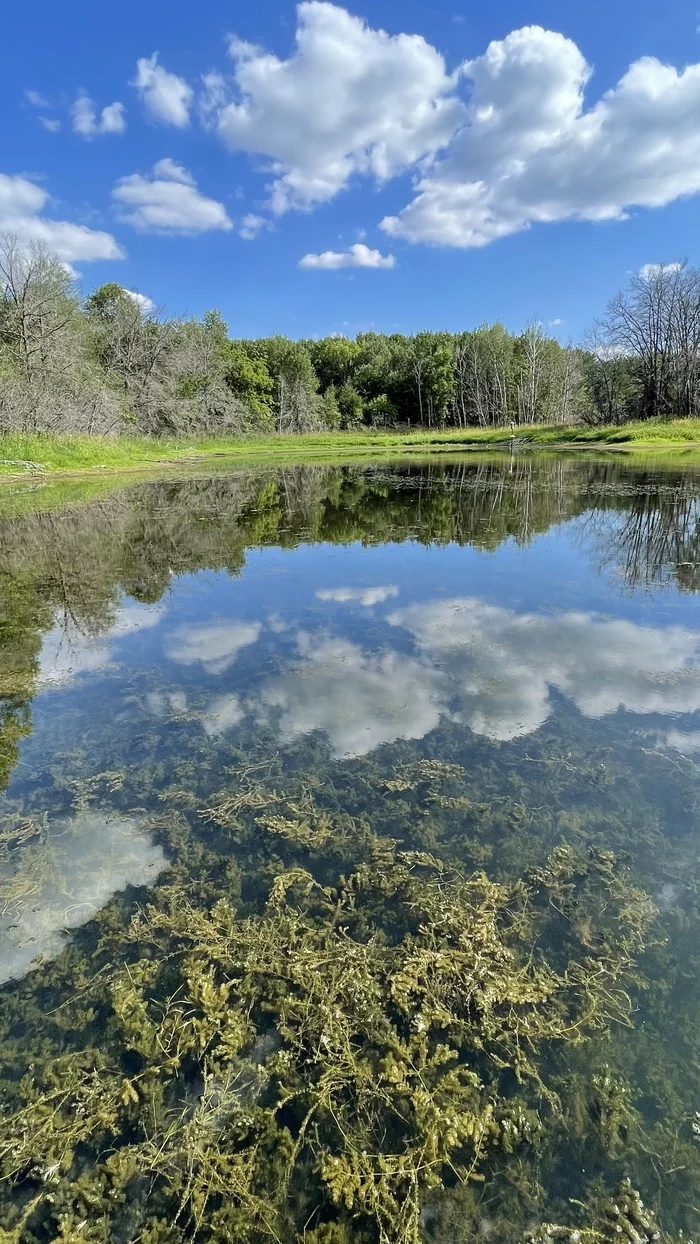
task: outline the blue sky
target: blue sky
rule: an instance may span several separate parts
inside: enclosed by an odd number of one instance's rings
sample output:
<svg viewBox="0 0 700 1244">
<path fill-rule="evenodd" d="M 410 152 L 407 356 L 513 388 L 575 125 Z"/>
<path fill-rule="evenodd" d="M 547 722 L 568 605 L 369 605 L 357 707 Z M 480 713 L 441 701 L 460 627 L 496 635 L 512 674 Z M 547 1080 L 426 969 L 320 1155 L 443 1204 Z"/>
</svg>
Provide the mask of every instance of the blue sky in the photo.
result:
<svg viewBox="0 0 700 1244">
<path fill-rule="evenodd" d="M 85 290 L 109 279 L 141 292 L 170 314 L 196 314 L 219 306 L 235 335 L 458 329 L 501 318 L 514 331 L 535 317 L 563 338 L 578 338 L 613 293 L 642 265 L 684 258 L 697 263 L 700 155 L 700 16 L 693 4 L 622 0 L 571 5 L 545 0 L 478 5 L 439 0 L 430 6 L 375 0 L 350 6 L 260 0 L 254 5 L 123 0 L 115 7 L 75 0 L 61 6 L 40 0 L 5 14 L 6 58 L 0 92 L 5 123 L 0 148 L 0 229 L 46 239 L 81 274 Z"/>
</svg>

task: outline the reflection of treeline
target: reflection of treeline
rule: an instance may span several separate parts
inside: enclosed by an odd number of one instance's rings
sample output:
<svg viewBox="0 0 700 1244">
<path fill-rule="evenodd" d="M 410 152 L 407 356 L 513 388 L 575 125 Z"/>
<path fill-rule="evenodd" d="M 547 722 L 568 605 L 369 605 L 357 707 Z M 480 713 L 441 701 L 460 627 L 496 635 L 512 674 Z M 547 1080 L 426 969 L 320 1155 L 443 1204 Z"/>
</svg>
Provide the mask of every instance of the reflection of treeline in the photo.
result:
<svg viewBox="0 0 700 1244">
<path fill-rule="evenodd" d="M 411 539 L 427 544 L 452 542 L 490 551 L 509 538 L 521 544 L 561 522 L 585 514 L 598 544 L 633 586 L 672 579 L 684 590 L 700 588 L 700 533 L 695 479 L 670 471 L 636 470 L 613 463 L 517 458 L 376 469 L 293 467 L 271 472 L 164 481 L 123 489 L 109 497 L 41 513 L 41 493 L 37 493 L 37 512 L 0 518 L 0 738 L 0 786 L 7 780 L 15 762 L 18 742 L 28 728 L 28 706 L 35 686 L 43 633 L 63 621 L 72 631 L 94 636 L 111 626 L 122 592 L 141 602 L 158 602 L 174 575 L 209 569 L 240 573 L 247 548 L 272 543 L 289 549 L 303 542 L 378 543 Z"/>
<path fill-rule="evenodd" d="M 13 599 L 7 588 L 38 584 L 45 605 L 92 633 L 108 627 L 121 591 L 148 603 L 159 600 L 173 575 L 209 569 L 239 573 L 248 547 L 271 543 L 291 549 L 301 542 L 368 543 L 413 539 L 426 544 L 454 542 L 492 551 L 508 538 L 523 543 L 553 525 L 587 513 L 604 528 L 610 511 L 621 515 L 613 537 L 624 553 L 623 568 L 632 584 L 674 574 L 680 586 L 695 587 L 690 565 L 699 558 L 698 485 L 693 475 L 598 461 L 498 457 L 368 469 L 357 467 L 297 467 L 138 484 L 94 501 L 41 512 L 42 492 L 36 493 L 36 512 L 0 517 L 0 573 L 5 581 L 4 604 Z"/>
<path fill-rule="evenodd" d="M 621 578 L 632 586 L 649 586 L 672 582 L 683 591 L 700 591 L 700 498 L 697 480 L 693 475 L 661 476 L 646 471 L 635 488 L 625 497 L 601 498 L 591 509 L 586 522 L 586 536 L 593 536 L 604 561 L 612 564 Z M 612 532 L 605 513 L 612 507 L 620 514 L 620 520 Z"/>
<path fill-rule="evenodd" d="M 0 430 L 113 434 L 126 431 L 184 436 L 416 425 L 426 428 L 621 421 L 634 417 L 697 415 L 700 405 L 700 278 L 694 270 L 677 266 L 644 272 L 616 299 L 584 348 L 560 344 L 535 323 L 515 335 L 498 323 L 456 333 L 423 331 L 414 335 L 363 333 L 356 336 L 294 341 L 278 336 L 253 340 L 232 340 L 218 311 L 185 320 L 160 318 L 147 301 L 110 282 L 82 301 L 73 282 L 56 257 L 39 246 L 23 247 L 11 238 L 0 238 Z"/>
</svg>

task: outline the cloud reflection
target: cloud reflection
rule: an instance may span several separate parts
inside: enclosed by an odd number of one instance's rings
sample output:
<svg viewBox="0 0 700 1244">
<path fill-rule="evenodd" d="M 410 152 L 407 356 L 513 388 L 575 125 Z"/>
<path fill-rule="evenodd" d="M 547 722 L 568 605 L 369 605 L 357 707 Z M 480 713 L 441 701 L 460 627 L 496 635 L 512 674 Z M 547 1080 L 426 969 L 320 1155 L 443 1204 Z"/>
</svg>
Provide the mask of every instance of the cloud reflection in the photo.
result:
<svg viewBox="0 0 700 1244">
<path fill-rule="evenodd" d="M 347 640 L 300 634 L 298 641 L 300 663 L 263 685 L 261 696 L 264 705 L 280 710 L 279 729 L 284 742 L 315 730 L 324 730 L 330 738 L 333 752 L 336 757 L 365 754 L 380 744 L 400 738 L 421 738 L 438 724 L 441 711 L 441 679 L 439 674 L 423 662 L 392 652 L 369 655 Z"/>
<path fill-rule="evenodd" d="M 335 757 L 365 754 L 382 743 L 402 738 L 421 738 L 436 726 L 443 715 L 462 722 L 477 734 L 504 742 L 535 732 L 551 715 L 553 690 L 570 697 L 584 716 L 600 719 L 621 709 L 637 714 L 694 712 L 700 708 L 700 633 L 681 626 L 653 627 L 582 611 L 545 615 L 518 613 L 471 596 L 414 605 L 389 614 L 389 623 L 410 633 L 417 650 L 412 656 L 392 649 L 369 654 L 347 639 L 301 633 L 298 638 L 299 661 L 286 671 L 264 683 L 259 696 L 265 708 L 278 710 L 280 734 L 285 742 L 316 729 L 327 733 Z"/>
<path fill-rule="evenodd" d="M 94 917 L 114 894 L 130 885 L 139 886 L 153 883 L 168 864 L 161 847 L 155 844 L 139 819 L 85 810 L 71 820 L 54 823 L 42 841 L 21 846 L 4 857 L 0 866 L 0 983 L 24 976 L 39 958 L 54 959 L 61 953 L 66 943 L 68 931 L 79 927 Z"/>
<path fill-rule="evenodd" d="M 477 733 L 505 741 L 532 732 L 545 722 L 551 710 L 551 688 L 568 695 L 585 716 L 598 719 L 622 708 L 638 714 L 690 712 L 700 708 L 700 633 L 681 626 L 656 628 L 579 611 L 548 615 L 522 614 L 471 597 L 415 605 L 390 614 L 389 621 L 410 631 L 425 659 L 441 665 L 453 693 L 459 693 L 462 719 Z"/>
<path fill-rule="evenodd" d="M 672 729 L 659 737 L 658 742 L 660 746 L 671 748 L 685 755 L 692 755 L 700 751 L 700 730 L 692 731 L 683 731 L 676 729 Z"/>
<path fill-rule="evenodd" d="M 341 587 L 333 589 L 321 589 L 316 591 L 316 597 L 320 600 L 341 603 L 357 602 L 366 607 L 370 607 L 399 595 L 399 588 L 393 585 L 380 586 L 363 588 Z"/>
<path fill-rule="evenodd" d="M 216 674 L 224 672 L 234 663 L 241 649 L 254 643 L 258 640 L 262 628 L 260 623 L 229 623 L 225 624 L 200 627 L 193 626 L 180 628 L 171 635 L 166 646 L 167 657 L 178 663 L 190 665 L 200 662 L 208 672 Z"/>
<path fill-rule="evenodd" d="M 38 691 L 67 684 L 81 673 L 89 673 L 108 665 L 113 657 L 113 641 L 142 630 L 157 626 L 163 618 L 165 611 L 161 605 L 146 605 L 135 602 L 121 606 L 117 609 L 113 623 L 108 629 L 96 636 L 87 635 L 70 619 L 56 623 L 54 627 L 44 638 L 39 660 Z"/>
</svg>

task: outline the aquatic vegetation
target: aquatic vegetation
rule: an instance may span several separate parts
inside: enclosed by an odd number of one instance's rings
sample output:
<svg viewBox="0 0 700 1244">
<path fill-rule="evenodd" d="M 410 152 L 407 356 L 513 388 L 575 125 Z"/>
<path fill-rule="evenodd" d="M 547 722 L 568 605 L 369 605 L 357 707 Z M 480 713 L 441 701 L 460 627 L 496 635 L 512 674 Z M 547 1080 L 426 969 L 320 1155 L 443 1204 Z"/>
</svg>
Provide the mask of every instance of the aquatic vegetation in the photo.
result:
<svg viewBox="0 0 700 1244">
<path fill-rule="evenodd" d="M 239 1240 L 254 1244 L 526 1244 L 600 1244 L 693 1238 L 700 1201 L 700 887 L 698 766 L 620 718 L 586 719 L 561 696 L 538 731 L 499 743 L 470 732 L 455 712 L 419 741 L 401 738 L 355 759 L 338 759 L 322 731 L 281 738 L 266 714 L 232 714 L 228 730 L 212 729 L 213 679 L 196 664 L 181 675 L 129 663 L 35 702 L 35 735 L 23 749 L 0 819 L 0 931 L 17 959 L 0 994 L 0 1244 L 179 1244 Z M 664 580 L 692 590 L 691 484 L 644 475 L 645 515 L 663 491 L 667 516 L 645 526 L 650 548 L 639 547 L 634 475 L 626 494 L 617 465 L 515 462 L 432 465 L 421 471 L 293 470 L 136 486 L 102 502 L 2 520 L 0 647 L 8 672 L 0 716 L 7 779 L 29 728 L 42 639 L 63 617 L 91 638 L 111 628 L 126 594 L 146 605 L 158 603 L 177 575 L 208 568 L 239 576 L 250 546 L 413 539 L 494 549 L 504 540 L 524 544 L 551 523 L 596 509 L 609 538 L 620 512 L 639 558 L 625 557 L 630 583 Z"/>
<path fill-rule="evenodd" d="M 584 1226 L 569 1227 L 545 1224 L 537 1229 L 535 1233 L 527 1235 L 527 1244 L 547 1244 L 551 1241 L 559 1241 L 563 1244 L 612 1244 L 617 1241 L 628 1241 L 632 1244 L 644 1244 L 648 1241 L 660 1241 L 661 1234 L 652 1211 L 645 1207 L 639 1193 L 633 1188 L 629 1179 L 624 1179 L 620 1185 L 615 1196 L 596 1199 L 588 1208 L 588 1220 Z"/>
<path fill-rule="evenodd" d="M 541 1076 L 540 1055 L 551 1042 L 577 1043 L 614 1023 L 629 1022 L 628 980 L 654 912 L 607 852 L 581 857 L 562 847 L 538 870 L 508 887 L 445 865 L 428 854 L 399 851 L 395 843 L 360 832 L 353 843 L 346 823 L 347 851 L 368 850 L 369 858 L 328 885 L 300 864 L 277 873 L 261 911 L 244 916 L 227 895 L 195 901 L 186 885 L 162 885 L 125 928 L 105 931 L 77 999 L 63 1001 L 61 1024 L 71 1031 L 72 1051 L 28 1068 L 16 1085 L 0 1129 L 0 1171 L 35 1206 L 29 1224 L 34 1238 L 48 1238 L 99 1203 L 101 1224 L 84 1228 L 88 1239 L 110 1239 L 123 1205 L 146 1180 L 139 1230 L 152 1230 L 164 1216 L 170 1224 L 168 1239 L 286 1239 L 312 1225 L 357 1222 L 361 1233 L 384 1244 L 417 1244 L 423 1195 L 447 1179 L 462 1184 L 483 1179 L 491 1153 L 511 1154 L 541 1141 L 548 1117 L 561 1111 L 557 1095 Z M 289 818 L 256 812 L 256 825 L 290 843 Z M 96 1046 L 89 1038 L 96 1013 L 103 1015 L 104 1036 Z M 311 844 L 307 833 L 301 842 L 321 861 L 325 837 Z"/>
</svg>

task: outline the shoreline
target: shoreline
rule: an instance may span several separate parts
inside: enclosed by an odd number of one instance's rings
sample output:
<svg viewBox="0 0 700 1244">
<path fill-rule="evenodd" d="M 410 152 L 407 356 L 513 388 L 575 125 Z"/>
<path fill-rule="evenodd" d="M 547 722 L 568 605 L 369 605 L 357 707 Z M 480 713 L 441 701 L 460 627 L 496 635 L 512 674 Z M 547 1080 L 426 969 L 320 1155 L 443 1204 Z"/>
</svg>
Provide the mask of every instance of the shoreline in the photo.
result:
<svg viewBox="0 0 700 1244">
<path fill-rule="evenodd" d="M 626 454 L 674 453 L 700 459 L 700 423 L 693 422 L 697 440 L 679 436 L 637 438 L 631 428 L 584 429 L 522 428 L 517 436 L 504 435 L 501 429 L 477 429 L 400 434 L 382 433 L 316 433 L 202 444 L 159 448 L 148 442 L 121 441 L 93 443 L 87 438 L 0 435 L 0 484 L 76 478 L 104 478 L 121 475 L 150 474 L 175 469 L 210 464 L 228 465 L 266 463 L 355 460 L 471 453 L 488 451 L 522 453 L 530 451 L 587 452 Z M 9 452 L 25 445 L 32 450 L 31 457 Z M 47 449 L 44 463 L 38 454 Z"/>
</svg>

